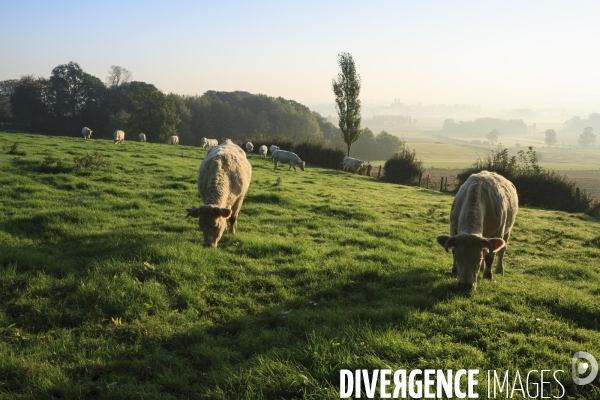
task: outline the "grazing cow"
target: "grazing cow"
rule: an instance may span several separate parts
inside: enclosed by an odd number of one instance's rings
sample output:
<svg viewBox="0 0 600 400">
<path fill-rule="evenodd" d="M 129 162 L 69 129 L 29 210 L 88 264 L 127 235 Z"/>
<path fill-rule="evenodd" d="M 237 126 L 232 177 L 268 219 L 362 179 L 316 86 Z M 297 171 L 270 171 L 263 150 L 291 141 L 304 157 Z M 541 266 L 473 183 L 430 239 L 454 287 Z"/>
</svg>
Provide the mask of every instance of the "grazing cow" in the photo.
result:
<svg viewBox="0 0 600 400">
<path fill-rule="evenodd" d="M 179 144 L 179 140 L 178 136 L 170 136 L 167 141 L 167 144 L 172 145 L 177 145 Z"/>
<path fill-rule="evenodd" d="M 357 159 L 349 157 L 344 157 L 343 162 L 343 171 L 350 170 L 356 174 L 356 173 L 364 167 L 364 161 Z"/>
<path fill-rule="evenodd" d="M 266 154 L 267 156 L 268 149 L 266 145 L 262 145 L 259 149 L 259 154 L 261 159 L 266 159 Z"/>
<path fill-rule="evenodd" d="M 116 130 L 113 135 L 114 140 L 114 144 L 122 144 L 124 141 L 125 134 L 124 131 L 120 130 Z"/>
<path fill-rule="evenodd" d="M 207 150 L 218 145 L 218 141 L 215 139 L 208 139 L 204 137 L 202 137 L 201 140 L 201 146 L 202 148 L 206 148 Z"/>
<path fill-rule="evenodd" d="M 275 150 L 279 150 L 279 147 L 275 145 L 271 145 L 270 147 L 270 151 L 272 155 L 275 151 Z"/>
<path fill-rule="evenodd" d="M 82 134 L 84 139 L 87 140 L 91 138 L 92 134 L 93 131 L 87 127 L 83 127 L 85 128 L 82 128 Z"/>
<path fill-rule="evenodd" d="M 305 170 L 305 163 L 294 153 L 282 150 L 275 150 L 272 156 L 275 170 L 278 168 L 278 162 L 288 163 L 290 166 L 289 171 L 293 167 L 296 172 L 296 165 L 303 171 Z"/>
<path fill-rule="evenodd" d="M 188 217 L 199 218 L 199 225 L 204 235 L 203 247 L 217 247 L 217 243 L 228 226 L 226 220 L 229 216 L 230 232 L 235 233 L 238 215 L 251 180 L 252 169 L 243 150 L 228 139 L 226 142 L 209 150 L 200 166 L 198 176 L 198 191 L 204 203 L 199 207 L 187 208 Z"/>
<path fill-rule="evenodd" d="M 436 236 L 436 242 L 447 250 L 452 249 L 454 259 L 452 272 L 457 276 L 458 287 L 462 289 L 475 289 L 477 285 L 477 279 L 480 269 L 485 266 L 484 278 L 492 279 L 491 267 L 494 259 L 494 254 L 498 251 L 498 259 L 495 273 L 504 274 L 503 258 L 518 209 L 518 198 L 516 190 L 512 183 L 502 176 L 492 172 L 484 171 L 471 175 L 460 188 L 453 202 L 450 214 L 450 236 Z"/>
<path fill-rule="evenodd" d="M 144 133 L 140 133 L 138 137 L 139 137 L 139 141 L 142 142 L 146 142 L 146 135 Z"/>
<path fill-rule="evenodd" d="M 248 142 L 245 144 L 246 150 L 249 154 L 250 153 L 252 152 L 254 147 L 252 143 L 250 142 Z"/>
</svg>

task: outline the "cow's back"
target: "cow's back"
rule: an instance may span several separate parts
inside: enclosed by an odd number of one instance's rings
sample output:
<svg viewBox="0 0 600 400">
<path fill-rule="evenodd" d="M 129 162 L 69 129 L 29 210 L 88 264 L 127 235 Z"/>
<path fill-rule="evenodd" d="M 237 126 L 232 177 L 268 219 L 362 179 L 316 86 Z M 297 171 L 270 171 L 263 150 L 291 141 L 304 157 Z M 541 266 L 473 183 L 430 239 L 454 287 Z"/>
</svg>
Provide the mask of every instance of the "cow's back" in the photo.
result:
<svg viewBox="0 0 600 400">
<path fill-rule="evenodd" d="M 505 233 L 511 230 L 518 210 L 518 199 L 516 190 L 513 184 L 502 176 L 492 172 L 484 171 L 471 175 L 460 188 L 454 200 L 450 217 L 452 229 L 457 229 L 450 234 L 467 233 L 480 234 L 484 237 L 503 237 Z"/>
</svg>

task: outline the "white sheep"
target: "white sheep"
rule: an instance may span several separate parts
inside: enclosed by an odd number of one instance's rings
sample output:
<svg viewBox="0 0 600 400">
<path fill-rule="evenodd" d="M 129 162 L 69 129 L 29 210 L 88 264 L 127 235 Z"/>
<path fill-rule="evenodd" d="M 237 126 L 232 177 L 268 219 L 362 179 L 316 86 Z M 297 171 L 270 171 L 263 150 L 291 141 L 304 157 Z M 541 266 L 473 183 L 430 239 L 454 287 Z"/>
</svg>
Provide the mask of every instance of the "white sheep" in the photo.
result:
<svg viewBox="0 0 600 400">
<path fill-rule="evenodd" d="M 270 149 L 271 154 L 272 154 L 276 151 L 274 150 L 279 150 L 279 147 L 275 145 L 271 145 L 269 149 Z"/>
<path fill-rule="evenodd" d="M 278 168 L 278 162 L 282 162 L 290 165 L 289 171 L 293 167 L 296 172 L 296 165 L 303 171 L 305 170 L 305 163 L 294 153 L 282 150 L 275 150 L 272 156 L 275 170 Z"/>
<path fill-rule="evenodd" d="M 254 147 L 252 143 L 250 142 L 248 142 L 245 144 L 246 150 L 249 154 L 250 153 L 252 152 Z"/>
<path fill-rule="evenodd" d="M 114 144 L 122 144 L 124 141 L 125 134 L 124 131 L 120 130 L 116 130 L 113 135 L 114 140 Z"/>
<path fill-rule="evenodd" d="M 179 140 L 178 136 L 170 136 L 167 141 L 167 144 L 172 145 L 177 145 L 179 144 Z"/>
<path fill-rule="evenodd" d="M 266 154 L 267 156 L 268 149 L 266 145 L 262 145 L 259 149 L 259 154 L 261 159 L 266 159 Z"/>
<path fill-rule="evenodd" d="M 142 142 L 146 142 L 146 135 L 144 133 L 140 133 L 138 137 L 139 137 L 139 141 Z"/>
<path fill-rule="evenodd" d="M 93 131 L 87 127 L 83 127 L 85 128 L 82 128 L 82 134 L 84 139 L 87 140 L 91 138 L 92 134 Z"/>
<path fill-rule="evenodd" d="M 204 137 L 202 137 L 201 140 L 201 147 L 203 148 L 210 149 L 218 145 L 218 141 L 215 139 L 208 139 Z"/>
<path fill-rule="evenodd" d="M 344 157 L 343 162 L 343 167 L 344 171 L 346 170 L 350 170 L 356 174 L 356 173 L 364 167 L 364 161 L 354 158 L 348 157 Z"/>
</svg>

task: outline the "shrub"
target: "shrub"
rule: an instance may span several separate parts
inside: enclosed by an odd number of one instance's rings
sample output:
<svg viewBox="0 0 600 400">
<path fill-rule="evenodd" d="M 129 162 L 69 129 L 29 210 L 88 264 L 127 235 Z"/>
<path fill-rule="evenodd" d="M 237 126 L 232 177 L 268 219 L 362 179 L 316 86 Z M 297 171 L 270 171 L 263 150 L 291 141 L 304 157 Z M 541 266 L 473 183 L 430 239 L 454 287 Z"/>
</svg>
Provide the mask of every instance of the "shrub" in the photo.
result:
<svg viewBox="0 0 600 400">
<path fill-rule="evenodd" d="M 19 144 L 20 143 L 16 142 L 10 147 L 10 149 L 7 154 L 21 156 L 25 156 L 26 154 L 26 152 L 18 149 Z"/>
<path fill-rule="evenodd" d="M 385 173 L 383 179 L 389 182 L 410 185 L 415 183 L 419 176 L 424 170 L 422 162 L 416 158 L 416 153 L 413 149 L 412 152 L 403 141 L 399 150 L 389 159 L 385 162 L 384 169 Z"/>
<path fill-rule="evenodd" d="M 257 150 L 263 144 L 270 148 L 271 145 L 276 145 L 282 150 L 290 151 L 296 153 L 302 160 L 309 164 L 324 168 L 337 169 L 341 169 L 343 164 L 343 159 L 345 156 L 344 150 L 337 148 L 333 148 L 326 145 L 321 141 L 306 141 L 295 143 L 288 139 L 274 139 L 267 143 L 259 143 L 251 141 Z"/>
<path fill-rule="evenodd" d="M 73 162 L 73 170 L 85 170 L 94 167 L 101 168 L 105 167 L 110 166 L 111 163 L 106 159 L 103 153 L 96 151 L 92 153 L 79 157 L 74 157 Z"/>
<path fill-rule="evenodd" d="M 594 198 L 588 194 L 585 190 L 578 193 L 576 189 L 576 183 L 565 176 L 559 174 L 552 170 L 548 170 L 539 166 L 537 154 L 530 145 L 527 151 L 520 150 L 517 156 L 509 157 L 507 149 L 498 148 L 498 151 L 486 156 L 483 160 L 480 159 L 457 175 L 459 186 L 467 180 L 470 175 L 486 170 L 500 174 L 509 180 L 515 185 L 519 198 L 519 204 L 539 207 L 570 212 L 594 212 Z"/>
</svg>

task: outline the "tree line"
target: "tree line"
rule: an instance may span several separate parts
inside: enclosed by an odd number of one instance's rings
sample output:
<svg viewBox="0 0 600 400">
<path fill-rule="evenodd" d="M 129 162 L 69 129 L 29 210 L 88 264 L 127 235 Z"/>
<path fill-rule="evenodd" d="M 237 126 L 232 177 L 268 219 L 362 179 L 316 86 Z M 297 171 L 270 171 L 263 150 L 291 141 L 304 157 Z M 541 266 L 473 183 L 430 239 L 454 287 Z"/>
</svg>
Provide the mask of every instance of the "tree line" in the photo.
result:
<svg viewBox="0 0 600 400">
<path fill-rule="evenodd" d="M 132 80 L 132 73 L 126 69 L 118 66 L 111 66 L 105 81 L 85 72 L 75 61 L 54 68 L 48 78 L 27 75 L 17 79 L 0 81 L 0 122 L 18 125 L 24 129 L 44 134 L 78 136 L 83 126 L 93 129 L 93 138 L 111 138 L 114 131 L 120 129 L 137 137 L 138 133 L 145 133 L 149 142 L 164 142 L 170 135 L 178 135 L 182 144 L 199 145 L 202 137 L 215 138 L 221 141 L 228 138 L 236 142 L 254 141 L 265 142 L 285 139 L 297 142 L 312 142 L 335 148 L 345 147 L 341 129 L 325 118 L 296 101 L 239 91 L 233 92 L 208 91 L 201 95 L 188 96 L 172 93 L 166 94 L 152 84 Z M 366 134 L 356 144 L 354 155 L 368 159 L 385 159 L 395 152 L 401 141 L 392 135 L 383 132 L 376 136 L 367 127 Z"/>
<path fill-rule="evenodd" d="M 450 118 L 443 121 L 443 132 L 447 134 L 455 135 L 479 137 L 483 137 L 495 129 L 505 135 L 526 135 L 528 131 L 527 125 L 521 120 L 507 120 L 496 118 L 479 118 L 472 121 L 460 121 L 456 122 Z"/>
</svg>

